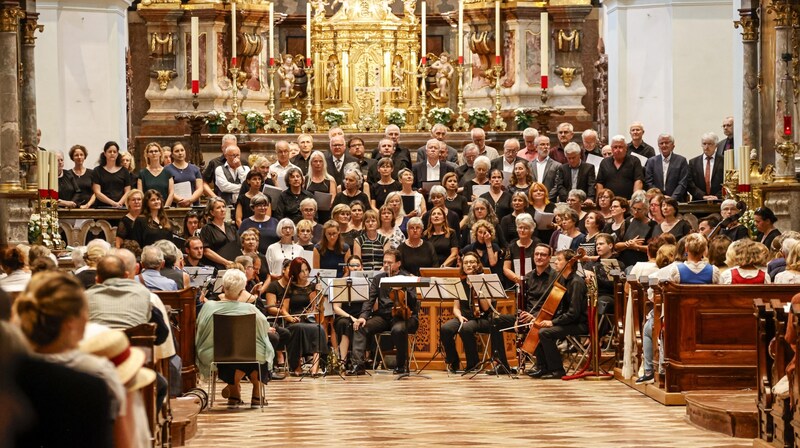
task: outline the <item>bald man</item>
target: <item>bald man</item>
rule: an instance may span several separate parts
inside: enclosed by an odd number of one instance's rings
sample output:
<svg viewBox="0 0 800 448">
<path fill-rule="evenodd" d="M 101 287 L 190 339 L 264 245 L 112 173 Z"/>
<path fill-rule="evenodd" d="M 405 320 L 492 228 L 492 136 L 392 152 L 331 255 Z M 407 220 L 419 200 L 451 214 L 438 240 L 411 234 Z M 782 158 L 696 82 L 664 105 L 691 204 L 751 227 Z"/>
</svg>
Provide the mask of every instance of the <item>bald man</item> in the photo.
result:
<svg viewBox="0 0 800 448">
<path fill-rule="evenodd" d="M 431 138 L 444 142 L 446 141 L 447 127 L 442 124 L 438 123 L 431 128 Z M 458 151 L 448 144 L 448 154 L 447 161 L 458 164 Z M 426 160 L 427 154 L 427 144 L 417 149 L 417 163 Z"/>
<path fill-rule="evenodd" d="M 215 179 L 216 169 L 226 163 L 225 151 L 228 146 L 237 146 L 237 139 L 235 135 L 231 134 L 225 134 L 221 140 L 221 155 L 209 161 L 206 166 L 203 172 L 204 190 L 204 194 L 210 197 L 219 196 L 221 192 L 214 183 Z M 246 157 L 241 160 L 242 165 L 248 166 Z"/>
<path fill-rule="evenodd" d="M 426 158 L 421 161 L 416 163 L 412 168 L 412 172 L 414 175 L 413 189 L 418 189 L 422 187 L 422 183 L 426 181 L 440 181 L 446 173 L 454 171 L 454 168 L 446 163 L 442 163 L 439 156 L 440 152 L 440 141 L 436 139 L 429 139 L 426 144 Z"/>
<path fill-rule="evenodd" d="M 650 145 L 643 141 L 644 130 L 642 122 L 633 122 L 629 129 L 631 140 L 627 147 L 628 153 L 633 152 L 648 158 L 655 156 L 655 149 Z"/>
</svg>

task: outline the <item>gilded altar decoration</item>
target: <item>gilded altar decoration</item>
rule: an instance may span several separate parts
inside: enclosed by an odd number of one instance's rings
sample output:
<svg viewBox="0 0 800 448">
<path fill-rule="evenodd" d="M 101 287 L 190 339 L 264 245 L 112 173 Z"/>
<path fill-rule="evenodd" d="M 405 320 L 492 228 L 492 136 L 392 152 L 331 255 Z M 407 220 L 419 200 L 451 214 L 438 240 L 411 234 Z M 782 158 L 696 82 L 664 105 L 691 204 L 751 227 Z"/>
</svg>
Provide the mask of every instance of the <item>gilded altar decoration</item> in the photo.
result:
<svg viewBox="0 0 800 448">
<path fill-rule="evenodd" d="M 557 47 L 559 51 L 566 52 L 575 52 L 580 51 L 580 43 L 581 45 L 580 37 L 581 33 L 580 30 L 575 29 L 571 30 L 566 30 L 560 29 L 557 34 Z"/>
<path fill-rule="evenodd" d="M 335 56 L 331 55 L 326 65 L 325 80 L 326 80 L 325 91 L 325 99 L 332 100 L 338 100 L 340 97 L 340 70 L 338 62 Z"/>
<path fill-rule="evenodd" d="M 39 25 L 37 20 L 34 16 L 30 16 L 25 19 L 24 23 L 23 32 L 24 43 L 32 46 L 35 42 L 36 37 L 35 35 L 36 31 L 43 32 L 44 29 L 44 25 Z"/>
<path fill-rule="evenodd" d="M 734 21 L 734 28 L 738 29 L 740 26 L 742 29 L 742 40 L 745 42 L 753 42 L 758 41 L 758 37 L 759 31 L 758 26 L 759 22 L 757 17 L 753 14 L 743 15 L 740 16 L 740 20 Z"/>
<path fill-rule="evenodd" d="M 576 74 L 580 74 L 582 68 L 578 67 L 565 67 L 555 66 L 554 73 L 560 77 L 561 77 L 565 87 L 569 88 L 573 81 Z"/>
<path fill-rule="evenodd" d="M 434 61 L 430 66 L 430 70 L 434 71 L 435 75 L 435 83 L 436 87 L 429 92 L 429 96 L 437 103 L 444 106 L 448 104 L 451 85 L 451 80 L 455 70 L 450 62 L 450 57 L 447 52 L 443 52 L 438 58 L 432 54 L 429 55 L 429 59 Z"/>
<path fill-rule="evenodd" d="M 174 37 L 173 33 L 151 33 L 150 42 L 150 47 L 151 55 L 155 57 L 175 54 L 174 53 Z"/>
<path fill-rule="evenodd" d="M 155 78 L 159 86 L 160 90 L 166 90 L 168 85 L 171 80 L 177 77 L 177 73 L 173 70 L 156 70 L 150 75 Z"/>
</svg>

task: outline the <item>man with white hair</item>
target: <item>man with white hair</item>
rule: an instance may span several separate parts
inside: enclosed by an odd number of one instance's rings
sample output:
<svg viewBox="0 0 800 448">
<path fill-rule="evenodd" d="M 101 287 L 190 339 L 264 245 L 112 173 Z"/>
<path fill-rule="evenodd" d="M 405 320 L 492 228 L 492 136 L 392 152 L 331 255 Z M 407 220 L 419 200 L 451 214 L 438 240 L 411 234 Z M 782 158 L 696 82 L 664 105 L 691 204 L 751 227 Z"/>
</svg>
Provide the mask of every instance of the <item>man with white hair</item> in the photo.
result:
<svg viewBox="0 0 800 448">
<path fill-rule="evenodd" d="M 631 137 L 631 141 L 627 146 L 627 151 L 636 153 L 645 157 L 648 158 L 655 156 L 655 151 L 653 147 L 643 141 L 644 130 L 642 122 L 634 122 L 630 125 L 629 132 Z"/>
<path fill-rule="evenodd" d="M 281 189 L 286 189 L 285 176 L 289 169 L 297 166 L 290 162 L 289 152 L 290 154 L 289 142 L 284 140 L 280 140 L 275 143 L 275 150 L 277 158 L 276 162 L 269 166 L 269 170 L 268 179 L 264 179 L 265 183 L 268 180 L 270 184 Z M 306 170 L 301 172 L 307 173 L 307 167 Z"/>
<path fill-rule="evenodd" d="M 571 142 L 566 145 L 565 150 L 567 159 L 567 163 L 561 165 L 557 172 L 555 183 L 555 196 L 551 192 L 551 197 L 560 202 L 566 201 L 571 190 L 577 189 L 586 193 L 587 197 L 586 202 L 590 204 L 595 196 L 595 170 L 593 165 L 581 161 L 581 156 L 582 152 L 580 147 L 576 142 Z"/>
<path fill-rule="evenodd" d="M 422 187 L 422 183 L 428 181 L 441 181 L 445 174 L 454 170 L 451 166 L 440 162 L 439 154 L 440 150 L 440 141 L 434 138 L 428 140 L 426 144 L 427 151 L 426 158 L 416 164 L 411 168 L 414 175 L 414 181 L 413 188 L 418 189 Z"/>
<path fill-rule="evenodd" d="M 340 127 L 332 127 L 334 128 L 330 128 L 328 132 L 328 136 L 329 140 L 333 138 L 334 137 L 340 137 L 345 138 L 344 130 Z"/>
<path fill-rule="evenodd" d="M 154 245 L 149 245 L 142 249 L 141 259 L 142 271 L 137 278 L 151 291 L 175 291 L 178 289 L 175 281 L 168 278 L 161 274 L 160 270 L 165 266 L 164 255 L 160 248 Z"/>
<path fill-rule="evenodd" d="M 571 142 L 574 136 L 574 128 L 572 124 L 565 122 L 558 125 L 557 130 L 557 134 L 558 146 L 550 149 L 549 153 L 549 157 L 558 162 L 563 164 L 566 163 L 566 156 L 564 151 L 567 144 Z"/>
<path fill-rule="evenodd" d="M 527 128 L 522 131 L 523 140 L 525 147 L 518 151 L 517 156 L 529 161 L 532 162 L 536 159 L 537 155 L 536 145 L 535 141 L 539 135 L 538 131 L 534 128 Z"/>
<path fill-rule="evenodd" d="M 390 124 L 385 129 L 385 133 L 384 138 L 390 140 L 394 145 L 394 155 L 392 158 L 396 172 L 405 167 L 410 169 L 412 165 L 410 151 L 400 144 L 399 140 L 401 133 L 400 128 L 396 125 Z M 378 161 L 381 157 L 381 150 L 380 146 L 372 151 L 372 158 Z M 399 164 L 403 167 L 398 168 Z"/>
<path fill-rule="evenodd" d="M 226 162 L 222 165 L 217 167 L 215 171 L 215 187 L 220 192 L 219 195 L 225 201 L 227 205 L 235 205 L 242 186 L 249 171 L 249 167 L 242 165 L 240 148 L 234 144 L 226 148 L 224 153 Z"/>
<path fill-rule="evenodd" d="M 724 180 L 724 165 L 723 156 L 717 153 L 717 149 L 718 137 L 713 132 L 709 132 L 702 135 L 701 140 L 702 149 L 703 153 L 689 161 L 689 192 L 692 196 L 692 200 L 716 200 L 722 198 L 722 184 Z"/>
<path fill-rule="evenodd" d="M 613 192 L 615 196 L 620 196 L 626 198 L 630 198 L 634 191 L 643 189 L 644 183 L 644 179 L 642 167 L 639 161 L 633 156 L 628 155 L 624 136 L 617 135 L 611 138 L 611 144 L 612 156 L 604 159 L 601 163 L 597 174 L 596 183 L 596 191 L 598 195 L 605 189 L 609 189 Z"/>
<path fill-rule="evenodd" d="M 462 187 L 469 181 L 475 178 L 475 173 L 473 165 L 475 160 L 478 156 L 478 149 L 476 145 L 469 143 L 463 148 L 463 155 L 464 163 L 456 168 L 455 172 L 458 178 L 458 186 Z"/>
<path fill-rule="evenodd" d="M 668 134 L 661 134 L 658 138 L 658 143 L 660 154 L 649 159 L 645 165 L 645 189 L 658 188 L 666 196 L 671 197 L 680 202 L 685 202 L 688 193 L 689 175 L 688 161 L 680 155 L 674 153 L 674 138 Z"/>
<path fill-rule="evenodd" d="M 214 197 L 220 194 L 219 190 L 214 185 L 215 180 L 216 168 L 225 164 L 226 162 L 225 151 L 228 146 L 237 146 L 237 139 L 235 135 L 231 134 L 227 134 L 222 137 L 221 144 L 221 155 L 208 162 L 203 172 L 204 192 L 208 197 Z M 240 161 L 240 163 L 247 167 L 247 161 Z"/>
<path fill-rule="evenodd" d="M 592 154 L 602 158 L 601 148 L 599 144 L 599 139 L 598 135 L 596 131 L 592 129 L 586 129 L 581 135 L 583 150 L 582 158 L 585 162 L 587 154 Z"/>
<path fill-rule="evenodd" d="M 549 157 L 550 143 L 549 137 L 542 135 L 536 138 L 537 155 L 537 159 L 530 163 L 531 172 L 534 182 L 539 182 L 545 185 L 551 198 L 554 197 L 556 176 L 560 168 L 561 164 Z"/>
<path fill-rule="evenodd" d="M 491 169 L 497 169 L 509 173 L 513 172 L 514 166 L 518 161 L 528 162 L 524 159 L 516 155 L 520 149 L 520 142 L 515 138 L 510 138 L 505 141 L 503 147 L 503 155 L 492 160 L 491 161 Z"/>
<path fill-rule="evenodd" d="M 431 132 L 432 138 L 444 142 L 447 134 L 447 127 L 441 123 L 437 123 L 432 127 Z M 456 149 L 449 145 L 448 146 L 448 155 L 447 160 L 454 163 L 458 163 L 458 153 Z M 417 149 L 417 163 L 425 160 L 427 156 L 426 154 L 427 142 L 426 144 Z"/>
<path fill-rule="evenodd" d="M 492 147 L 486 145 L 486 135 L 484 129 L 480 128 L 473 128 L 471 131 L 471 137 L 472 141 L 478 148 L 480 157 L 482 155 L 488 157 L 490 161 L 500 157 L 496 149 Z"/>
<path fill-rule="evenodd" d="M 326 156 L 327 168 L 328 172 L 335 180 L 337 185 L 343 185 L 344 168 L 348 163 L 358 162 L 355 158 L 346 153 L 346 143 L 343 135 L 334 135 L 330 141 L 330 152 Z"/>
</svg>

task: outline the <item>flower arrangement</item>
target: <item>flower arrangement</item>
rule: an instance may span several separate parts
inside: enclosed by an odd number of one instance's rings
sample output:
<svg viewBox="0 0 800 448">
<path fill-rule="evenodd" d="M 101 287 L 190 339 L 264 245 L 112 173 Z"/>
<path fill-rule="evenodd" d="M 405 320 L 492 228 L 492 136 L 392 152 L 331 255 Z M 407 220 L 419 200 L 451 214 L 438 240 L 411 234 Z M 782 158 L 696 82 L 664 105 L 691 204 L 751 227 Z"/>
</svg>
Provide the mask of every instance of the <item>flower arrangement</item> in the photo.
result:
<svg viewBox="0 0 800 448">
<path fill-rule="evenodd" d="M 330 108 L 323 111 L 321 115 L 326 122 L 331 127 L 335 127 L 339 125 L 344 122 L 346 116 L 345 113 L 337 108 Z"/>
<path fill-rule="evenodd" d="M 749 236 L 752 238 L 754 238 L 758 231 L 754 219 L 754 210 L 748 208 L 742 215 L 739 220 L 739 223 L 748 230 Z"/>
<path fill-rule="evenodd" d="M 449 124 L 452 119 L 453 110 L 447 107 L 436 107 L 431 109 L 428 113 L 428 117 L 435 123 L 440 123 L 445 125 Z"/>
<path fill-rule="evenodd" d="M 254 110 L 244 111 L 245 121 L 247 125 L 251 130 L 257 128 L 262 127 L 265 123 L 265 115 L 258 111 Z"/>
<path fill-rule="evenodd" d="M 302 116 L 300 111 L 294 108 L 290 108 L 290 109 L 280 112 L 279 115 L 281 119 L 285 126 L 290 127 L 294 127 L 298 125 Z"/>
<path fill-rule="evenodd" d="M 205 123 L 210 126 L 222 126 L 226 121 L 226 116 L 224 112 L 214 110 L 210 110 L 206 115 L 205 119 Z"/>
<path fill-rule="evenodd" d="M 533 109 L 529 108 L 524 108 L 520 107 L 520 108 L 515 109 L 514 120 L 517 125 L 519 129 L 527 128 L 533 119 Z"/>
<path fill-rule="evenodd" d="M 479 108 L 471 108 L 467 110 L 468 121 L 476 128 L 482 128 L 488 124 L 490 120 L 490 113 L 488 109 L 484 108 Z"/>
<path fill-rule="evenodd" d="M 48 213 L 40 214 L 36 213 L 31 215 L 28 225 L 28 241 L 32 244 L 42 242 L 40 243 L 51 249 L 56 248 L 60 246 L 61 238 L 58 232 L 59 227 L 57 219 L 54 214 Z"/>
<path fill-rule="evenodd" d="M 385 111 L 385 117 L 388 124 L 392 124 L 402 128 L 407 122 L 407 111 L 404 109 L 396 108 L 392 108 Z"/>
</svg>

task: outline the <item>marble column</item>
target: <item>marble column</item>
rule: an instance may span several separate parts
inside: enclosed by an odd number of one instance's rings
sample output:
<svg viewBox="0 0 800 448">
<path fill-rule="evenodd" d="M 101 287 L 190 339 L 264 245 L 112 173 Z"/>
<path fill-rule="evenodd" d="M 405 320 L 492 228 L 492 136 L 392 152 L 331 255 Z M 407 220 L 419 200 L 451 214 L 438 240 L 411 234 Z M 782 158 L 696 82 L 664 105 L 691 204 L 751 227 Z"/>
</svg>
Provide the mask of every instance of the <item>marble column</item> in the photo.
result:
<svg viewBox="0 0 800 448">
<path fill-rule="evenodd" d="M 752 148 L 759 147 L 759 102 L 758 85 L 759 63 L 758 55 L 759 35 L 759 19 L 757 9 L 752 8 L 752 2 L 745 0 L 743 6 L 748 3 L 747 7 L 739 9 L 740 20 L 734 22 L 734 28 L 742 28 L 743 56 L 743 104 L 742 127 L 742 144 Z"/>
<path fill-rule="evenodd" d="M 36 1 L 28 0 L 27 5 L 26 17 L 22 22 L 22 37 L 20 58 L 22 67 L 19 97 L 20 107 L 20 131 L 23 150 L 27 159 L 32 160 L 37 153 L 38 142 L 37 131 L 35 70 L 35 50 L 36 31 L 43 31 L 43 26 L 38 24 L 38 13 L 36 13 Z M 36 165 L 32 163 L 27 163 L 23 166 L 26 189 L 30 191 L 36 191 L 38 183 Z"/>
<path fill-rule="evenodd" d="M 1 6 L 0 13 L 0 192 L 7 192 L 19 189 L 20 180 L 19 165 L 20 137 L 19 122 L 20 112 L 19 108 L 18 57 L 18 40 L 19 21 L 25 14 L 17 5 L 6 5 Z"/>
<path fill-rule="evenodd" d="M 792 89 L 792 82 L 787 82 L 783 80 L 787 73 L 787 69 L 791 71 L 791 67 L 787 67 L 787 63 L 782 60 L 782 54 L 792 54 L 791 41 L 791 24 L 792 8 L 789 0 L 773 0 L 766 10 L 775 14 L 775 52 L 773 59 L 775 66 L 775 107 L 774 114 L 775 118 L 774 127 L 776 147 L 775 168 L 775 180 L 781 182 L 791 182 L 795 179 L 794 159 L 793 155 L 789 157 L 782 157 L 781 153 L 784 145 L 792 142 L 784 139 L 784 114 L 786 116 L 787 100 L 793 100 L 792 92 L 784 92 L 785 88 Z M 794 115 L 794 108 L 789 105 L 790 115 Z"/>
</svg>

